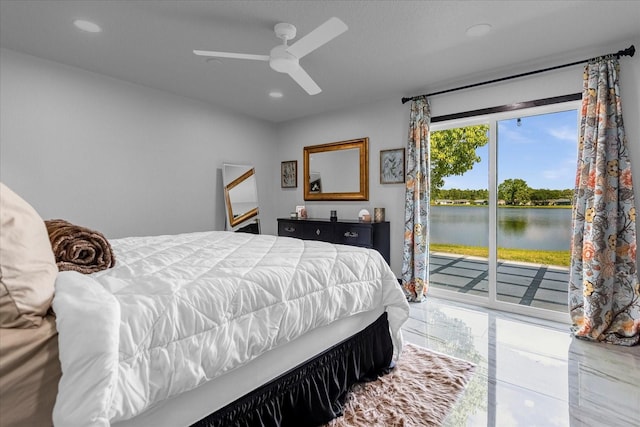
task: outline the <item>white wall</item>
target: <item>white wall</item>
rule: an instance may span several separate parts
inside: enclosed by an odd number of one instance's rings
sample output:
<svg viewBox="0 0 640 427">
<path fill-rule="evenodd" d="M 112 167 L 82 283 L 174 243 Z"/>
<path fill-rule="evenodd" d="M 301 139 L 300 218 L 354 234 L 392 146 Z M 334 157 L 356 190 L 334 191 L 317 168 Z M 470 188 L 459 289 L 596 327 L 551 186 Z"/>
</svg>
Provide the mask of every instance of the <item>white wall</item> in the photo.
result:
<svg viewBox="0 0 640 427">
<path fill-rule="evenodd" d="M 331 210 L 337 210 L 338 219 L 357 219 L 359 210 L 366 208 L 372 216 L 374 207 L 386 208 L 385 215 L 390 224 L 391 240 L 391 267 L 399 275 L 402 257 L 402 239 L 404 223 L 404 184 L 380 184 L 379 173 L 379 150 L 405 147 L 408 128 L 408 105 L 402 105 L 399 97 L 355 108 L 333 112 L 281 124 L 278 138 L 280 142 L 278 149 L 281 160 L 298 160 L 298 189 L 279 189 L 276 214 L 280 217 L 288 217 L 290 212 L 295 210 L 295 206 L 304 204 L 307 209 L 307 215 L 312 218 L 329 218 Z M 369 201 L 351 202 L 303 201 L 303 147 L 307 146 L 360 138 L 369 137 Z"/>
<path fill-rule="evenodd" d="M 302 165 L 302 153 L 305 146 L 363 137 L 370 137 L 370 202 L 304 202 L 302 184 L 296 189 L 279 189 L 277 213 L 278 217 L 284 217 L 299 204 L 305 204 L 310 217 L 328 218 L 330 209 L 337 209 L 339 218 L 355 219 L 359 210 L 365 208 L 386 207 L 386 218 L 391 224 L 391 266 L 398 277 L 401 271 L 404 212 L 404 184 L 383 185 L 379 184 L 379 151 L 384 149 L 405 147 L 407 138 L 409 114 L 409 104 L 401 105 L 402 93 L 393 98 L 366 105 L 285 123 L 280 126 L 278 138 L 281 142 L 278 148 L 281 160 L 298 160 L 298 164 Z M 583 64 L 572 67 L 468 90 L 431 97 L 432 116 L 437 116 L 581 92 Z M 628 143 L 632 155 L 633 169 L 636 183 L 640 183 L 640 63 L 637 55 L 632 58 L 626 57 L 621 59 L 621 81 L 622 99 Z M 572 52 L 573 58 L 562 57 L 516 72 L 521 72 L 549 67 L 623 49 L 633 43 L 640 47 L 640 40 L 632 40 L 595 48 L 591 51 Z M 485 79 L 496 78 L 511 74 L 508 70 Z M 298 183 L 302 182 L 303 172 L 301 165 L 298 172 Z M 636 191 L 636 205 L 640 207 L 640 192 Z M 466 83 L 474 83 L 483 79 Z"/>
<path fill-rule="evenodd" d="M 224 207 L 221 179 L 221 163 L 254 163 L 257 175 L 263 231 L 275 234 L 273 169 L 279 165 L 275 155 L 275 127 L 271 124 L 216 109 L 199 102 L 2 48 L 0 57 L 0 179 L 34 206 L 43 218 L 61 218 L 102 231 L 109 237 L 163 234 L 216 229 L 224 230 Z"/>
</svg>

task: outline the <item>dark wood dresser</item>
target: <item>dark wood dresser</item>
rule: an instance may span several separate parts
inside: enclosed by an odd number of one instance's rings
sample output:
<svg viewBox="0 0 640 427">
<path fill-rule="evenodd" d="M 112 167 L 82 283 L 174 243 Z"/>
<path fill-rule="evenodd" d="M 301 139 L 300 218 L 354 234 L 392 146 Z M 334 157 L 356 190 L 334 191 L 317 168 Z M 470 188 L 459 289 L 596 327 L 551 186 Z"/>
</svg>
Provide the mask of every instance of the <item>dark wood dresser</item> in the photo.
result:
<svg viewBox="0 0 640 427">
<path fill-rule="evenodd" d="M 389 221 L 381 222 L 362 222 L 358 220 L 345 220 L 331 221 L 327 219 L 306 219 L 278 218 L 278 235 L 303 239 L 323 241 L 333 243 L 372 248 L 380 252 L 388 264 L 390 263 L 390 225 Z"/>
</svg>

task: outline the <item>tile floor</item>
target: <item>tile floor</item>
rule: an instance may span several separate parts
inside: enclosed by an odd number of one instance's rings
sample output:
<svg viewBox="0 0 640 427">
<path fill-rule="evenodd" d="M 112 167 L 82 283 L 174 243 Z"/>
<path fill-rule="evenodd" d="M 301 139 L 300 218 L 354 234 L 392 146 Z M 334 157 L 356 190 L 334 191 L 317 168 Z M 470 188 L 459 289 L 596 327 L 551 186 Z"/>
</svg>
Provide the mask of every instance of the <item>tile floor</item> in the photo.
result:
<svg viewBox="0 0 640 427">
<path fill-rule="evenodd" d="M 630 348 L 587 342 L 571 338 L 568 325 L 551 322 L 429 297 L 424 303 L 412 303 L 410 320 L 402 327 L 405 341 L 476 363 L 477 370 L 464 394 L 456 404 L 445 425 L 451 427 L 467 426 L 514 427 L 519 426 L 640 427 L 640 346 Z"/>
<path fill-rule="evenodd" d="M 499 261 L 497 271 L 497 299 L 501 301 L 562 312 L 567 312 L 569 273 L 568 268 L 536 264 L 505 261 Z M 488 296 L 488 259 L 461 255 L 432 252 L 430 256 L 430 286 L 465 293 L 483 296 Z"/>
</svg>

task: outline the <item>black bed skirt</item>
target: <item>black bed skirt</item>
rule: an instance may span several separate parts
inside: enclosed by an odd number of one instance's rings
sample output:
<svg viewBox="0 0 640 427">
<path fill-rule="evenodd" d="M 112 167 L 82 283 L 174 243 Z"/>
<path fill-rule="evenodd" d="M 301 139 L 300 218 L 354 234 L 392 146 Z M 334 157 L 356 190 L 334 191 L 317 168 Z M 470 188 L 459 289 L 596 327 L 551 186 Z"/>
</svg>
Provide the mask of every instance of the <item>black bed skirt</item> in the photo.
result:
<svg viewBox="0 0 640 427">
<path fill-rule="evenodd" d="M 300 365 L 192 425 L 192 427 L 254 426 L 275 427 L 294 427 L 319 426 L 341 415 L 346 395 L 350 387 L 357 382 L 370 381 L 389 371 L 393 351 L 386 311 L 376 321 L 360 332 Z"/>
</svg>

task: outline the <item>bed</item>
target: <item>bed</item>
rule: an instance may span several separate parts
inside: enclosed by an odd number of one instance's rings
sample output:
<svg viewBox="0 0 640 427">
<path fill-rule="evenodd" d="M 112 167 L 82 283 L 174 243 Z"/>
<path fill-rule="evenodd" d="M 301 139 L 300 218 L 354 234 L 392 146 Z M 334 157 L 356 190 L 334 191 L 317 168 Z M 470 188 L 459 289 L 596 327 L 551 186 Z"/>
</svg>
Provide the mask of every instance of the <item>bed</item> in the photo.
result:
<svg viewBox="0 0 640 427">
<path fill-rule="evenodd" d="M 21 410 L 3 405 L 18 423 L 46 419 L 51 412 L 55 426 L 125 426 L 320 425 L 339 415 L 344 394 L 354 382 L 372 379 L 388 370 L 402 349 L 401 325 L 408 317 L 408 305 L 391 269 L 376 250 L 275 236 L 213 231 L 164 236 L 132 237 L 110 241 L 116 261 L 114 267 L 90 274 L 68 271 L 55 273 L 55 294 L 50 305 L 55 313 L 55 329 L 49 309 L 42 313 L 41 325 L 24 328 L 30 332 L 47 326 L 42 353 L 50 364 L 26 369 L 32 357 L 14 357 L 22 367 L 6 369 L 7 364 L 0 360 L 4 384 L 16 393 L 4 392 Z M 8 350 L 1 341 L 3 357 L 25 347 L 30 338 Z M 5 381 L 11 372 L 24 377 Z M 24 378 L 32 378 L 32 390 Z M 32 398 L 19 400 L 18 395 Z"/>
</svg>

